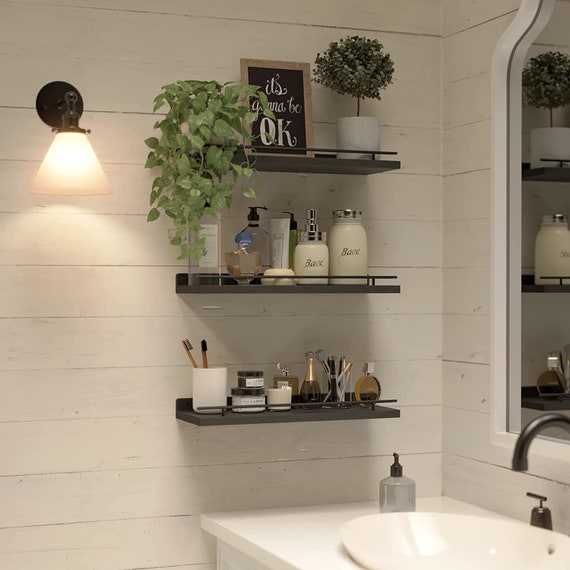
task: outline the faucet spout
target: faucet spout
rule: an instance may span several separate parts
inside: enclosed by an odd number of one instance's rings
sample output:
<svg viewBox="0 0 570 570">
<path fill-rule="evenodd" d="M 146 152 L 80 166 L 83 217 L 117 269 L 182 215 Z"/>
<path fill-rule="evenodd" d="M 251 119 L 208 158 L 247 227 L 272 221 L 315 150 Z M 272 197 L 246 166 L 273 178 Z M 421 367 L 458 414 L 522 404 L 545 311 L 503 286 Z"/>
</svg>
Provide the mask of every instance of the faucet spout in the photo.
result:
<svg viewBox="0 0 570 570">
<path fill-rule="evenodd" d="M 526 471 L 528 468 L 528 450 L 531 443 L 538 433 L 545 429 L 556 425 L 565 429 L 570 433 L 570 417 L 556 413 L 549 413 L 538 417 L 525 426 L 518 438 L 516 443 L 512 460 L 512 469 L 515 471 Z"/>
</svg>

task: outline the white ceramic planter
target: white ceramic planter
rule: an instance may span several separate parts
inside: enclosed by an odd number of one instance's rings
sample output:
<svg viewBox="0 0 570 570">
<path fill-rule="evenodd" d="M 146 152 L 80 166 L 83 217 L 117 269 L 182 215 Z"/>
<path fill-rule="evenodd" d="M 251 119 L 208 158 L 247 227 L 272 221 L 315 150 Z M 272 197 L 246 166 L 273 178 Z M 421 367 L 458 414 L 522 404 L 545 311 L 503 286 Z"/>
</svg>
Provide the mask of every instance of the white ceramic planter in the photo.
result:
<svg viewBox="0 0 570 570">
<path fill-rule="evenodd" d="M 355 116 L 353 117 L 342 117 L 337 120 L 337 148 L 348 150 L 380 151 L 380 122 L 378 118 L 372 117 Z M 371 153 L 338 153 L 338 158 L 359 159 L 372 159 Z"/>
<path fill-rule="evenodd" d="M 570 128 L 556 127 L 534 129 L 531 131 L 530 137 L 531 155 L 531 168 L 555 167 L 559 167 L 560 163 L 540 161 L 541 158 L 562 159 L 568 159 L 564 164 L 565 167 L 570 166 Z"/>
</svg>

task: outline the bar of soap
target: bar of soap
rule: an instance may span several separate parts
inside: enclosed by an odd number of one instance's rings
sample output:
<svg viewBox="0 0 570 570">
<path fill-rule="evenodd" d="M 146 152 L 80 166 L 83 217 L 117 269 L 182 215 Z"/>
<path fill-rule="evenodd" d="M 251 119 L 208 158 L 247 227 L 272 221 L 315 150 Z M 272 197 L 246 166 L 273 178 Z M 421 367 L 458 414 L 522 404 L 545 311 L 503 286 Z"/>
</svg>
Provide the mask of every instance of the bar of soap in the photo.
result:
<svg viewBox="0 0 570 570">
<path fill-rule="evenodd" d="M 270 268 L 265 271 L 261 280 L 262 285 L 296 285 L 296 280 L 294 277 L 294 271 L 290 269 L 286 268 Z"/>
</svg>

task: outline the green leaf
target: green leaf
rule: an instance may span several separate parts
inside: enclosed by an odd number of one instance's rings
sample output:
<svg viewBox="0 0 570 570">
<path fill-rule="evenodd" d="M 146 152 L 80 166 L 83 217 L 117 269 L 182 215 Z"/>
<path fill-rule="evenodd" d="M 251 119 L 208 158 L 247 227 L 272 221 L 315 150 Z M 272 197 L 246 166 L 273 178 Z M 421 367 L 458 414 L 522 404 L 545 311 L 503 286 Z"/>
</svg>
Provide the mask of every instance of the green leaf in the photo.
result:
<svg viewBox="0 0 570 570">
<path fill-rule="evenodd" d="M 154 221 L 159 218 L 160 214 L 159 210 L 156 208 L 152 208 L 149 212 L 147 216 L 147 222 L 151 222 Z"/>
<path fill-rule="evenodd" d="M 157 166 L 161 166 L 163 164 L 163 160 L 159 158 L 157 158 L 155 154 L 151 152 L 148 156 L 144 167 L 147 168 L 153 168 Z"/>
<path fill-rule="evenodd" d="M 215 121 L 213 128 L 215 135 L 221 138 L 229 138 L 233 137 L 234 133 L 233 129 L 229 125 L 224 119 L 219 119 Z"/>
<path fill-rule="evenodd" d="M 158 138 L 154 137 L 149 137 L 151 138 L 148 138 L 144 141 L 147 146 L 152 149 L 155 150 L 157 149 L 159 141 L 158 142 Z"/>
<path fill-rule="evenodd" d="M 250 187 L 246 187 L 248 188 L 243 188 L 242 191 L 243 195 L 248 198 L 256 198 L 256 193 L 254 189 Z"/>
</svg>

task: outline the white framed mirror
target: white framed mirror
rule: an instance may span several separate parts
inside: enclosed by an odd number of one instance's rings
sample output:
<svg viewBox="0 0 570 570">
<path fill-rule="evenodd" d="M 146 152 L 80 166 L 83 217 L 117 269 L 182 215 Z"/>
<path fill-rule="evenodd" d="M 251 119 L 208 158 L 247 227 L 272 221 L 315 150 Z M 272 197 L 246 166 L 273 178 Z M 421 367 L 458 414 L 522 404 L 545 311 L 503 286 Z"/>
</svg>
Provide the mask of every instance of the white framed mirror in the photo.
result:
<svg viewBox="0 0 570 570">
<path fill-rule="evenodd" d="M 493 392 L 492 415 L 492 440 L 495 444 L 512 446 L 521 428 L 521 389 L 524 365 L 527 377 L 529 362 L 539 357 L 528 358 L 528 339 L 524 330 L 525 315 L 523 308 L 528 307 L 521 290 L 521 269 L 528 262 L 529 248 L 528 229 L 523 232 L 523 185 L 521 179 L 522 149 L 526 142 L 522 136 L 522 105 L 521 76 L 525 60 L 534 51 L 547 51 L 544 45 L 541 50 L 532 45 L 551 20 L 557 4 L 563 2 L 570 16 L 570 3 L 566 0 L 523 0 L 516 16 L 501 38 L 494 53 L 492 68 L 492 118 L 491 122 L 492 144 L 492 264 L 493 272 L 492 295 L 492 334 L 491 371 Z M 566 442 L 561 443 L 549 439 L 536 442 L 535 450 L 551 457 L 563 457 L 567 452 Z M 550 49 L 563 51 L 563 46 L 553 45 Z M 538 346 L 536 352 L 542 354 L 544 347 Z M 570 38 L 565 51 L 570 54 Z"/>
</svg>

